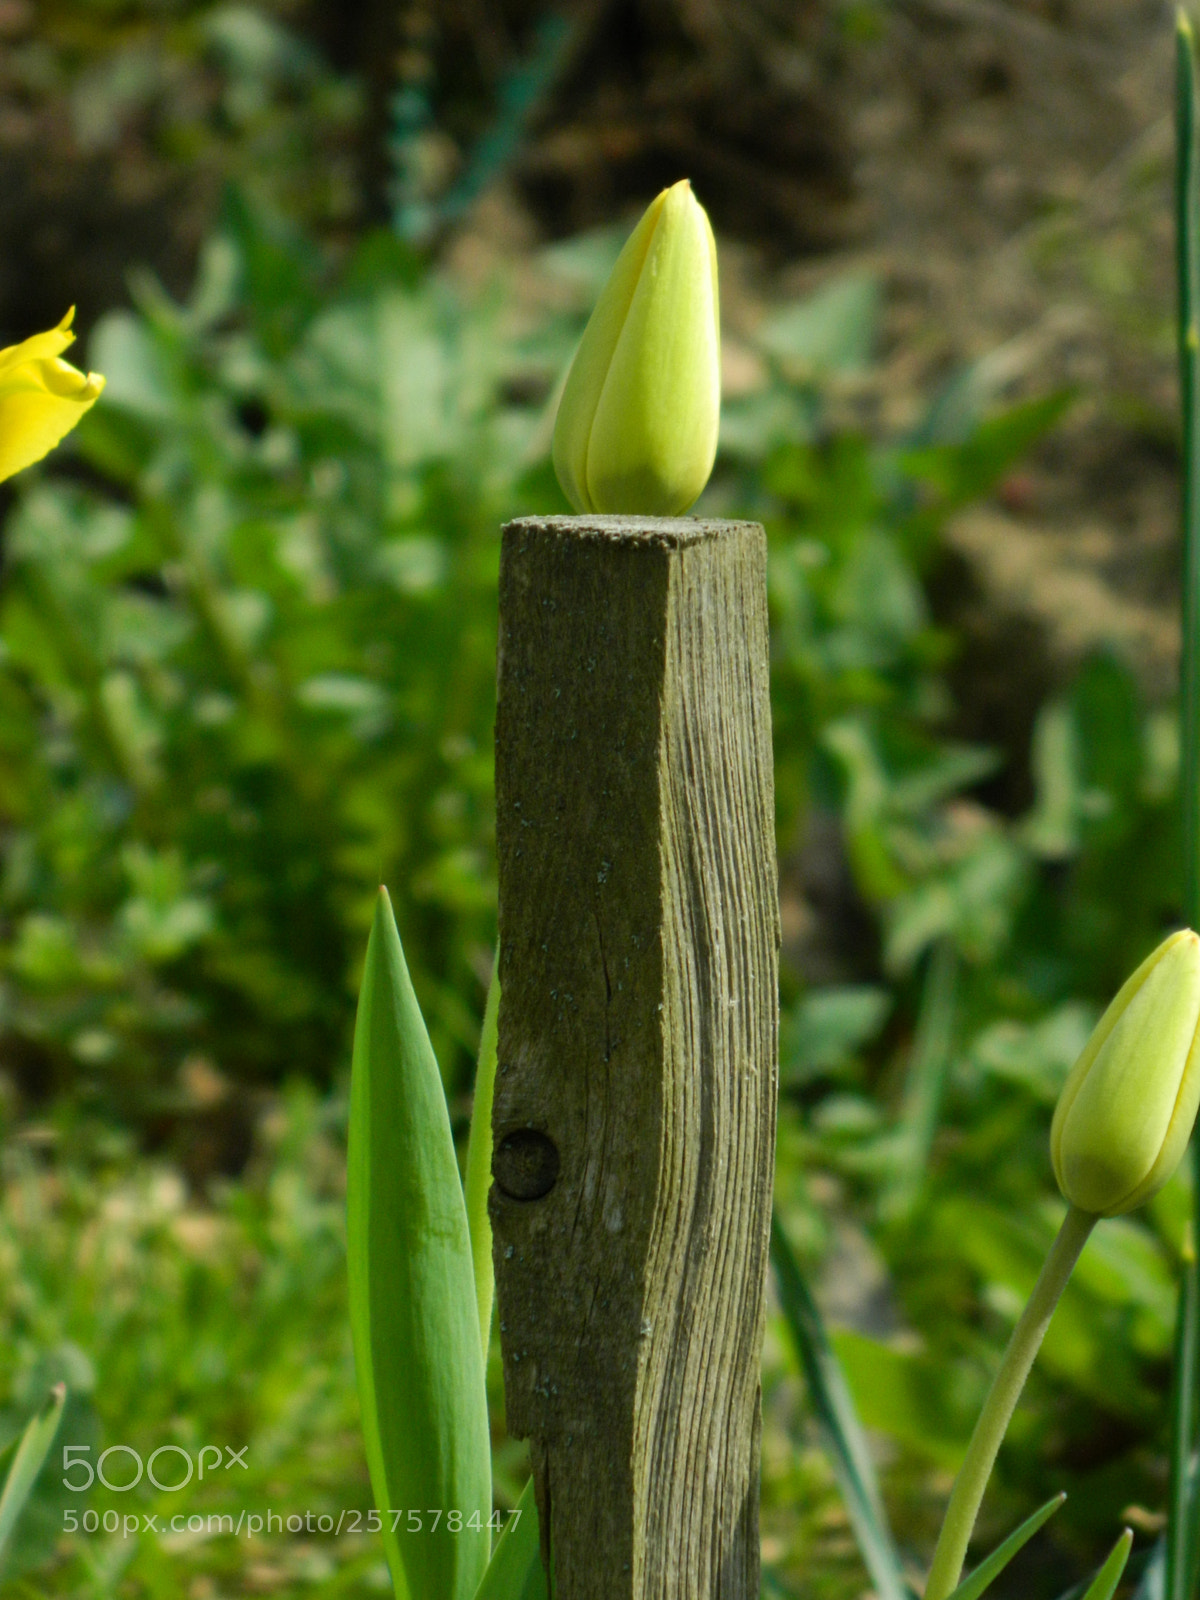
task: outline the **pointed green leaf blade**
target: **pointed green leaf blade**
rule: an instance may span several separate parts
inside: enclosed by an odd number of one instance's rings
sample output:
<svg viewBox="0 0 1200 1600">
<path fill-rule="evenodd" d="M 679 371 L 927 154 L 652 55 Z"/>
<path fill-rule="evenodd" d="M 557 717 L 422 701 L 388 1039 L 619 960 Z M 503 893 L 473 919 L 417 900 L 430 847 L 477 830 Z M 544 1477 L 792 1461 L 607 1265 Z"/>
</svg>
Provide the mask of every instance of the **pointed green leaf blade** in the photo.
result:
<svg viewBox="0 0 1200 1600">
<path fill-rule="evenodd" d="M 777 1215 L 772 1215 L 771 1250 L 782 1309 L 797 1349 L 816 1415 L 847 1508 L 862 1557 L 881 1600 L 908 1600 L 899 1562 L 882 1503 L 867 1442 L 835 1354 L 829 1344 L 819 1312 L 809 1292 Z"/>
<path fill-rule="evenodd" d="M 1132 1529 L 1125 1529 L 1085 1593 L 1083 1600 L 1111 1600 L 1124 1571 L 1133 1542 Z"/>
<path fill-rule="evenodd" d="M 970 1574 L 958 1586 L 949 1596 L 949 1600 L 977 1600 L 1019 1551 L 1065 1502 L 1066 1493 L 1060 1493 L 1047 1502 L 1028 1518 Z"/>
<path fill-rule="evenodd" d="M 467 1219 L 440 1074 L 416 1000 L 386 890 L 380 890 L 367 953 L 354 1038 L 348 1159 L 347 1225 L 351 1320 L 366 1453 L 377 1504 L 384 1513 L 384 1542 L 398 1600 L 471 1600 L 487 1563 L 491 1504 L 490 1441 Z M 386 1513 L 396 1508 L 417 1511 L 420 1530 Z M 461 1512 L 462 1531 L 449 1530 L 451 1511 Z M 483 1529 L 470 1531 L 465 1524 L 477 1511 Z"/>
<path fill-rule="evenodd" d="M 540 1553 L 539 1526 L 533 1480 L 529 1480 L 515 1510 L 521 1514 L 509 1516 L 474 1600 L 548 1600 L 548 1585 Z"/>
<path fill-rule="evenodd" d="M 22 1509 L 28 1498 L 52 1444 L 60 1422 L 66 1397 L 66 1386 L 60 1383 L 55 1385 L 42 1408 L 27 1425 L 17 1446 L 0 1498 L 0 1562 Z"/>
<path fill-rule="evenodd" d="M 498 950 L 487 997 L 481 1034 L 466 1162 L 465 1193 L 482 1348 L 486 1365 L 491 1326 L 494 1291 L 494 1274 L 492 1256 L 492 1233 L 488 1208 L 488 1198 L 491 1182 L 492 1130 L 492 1108 L 497 1055 L 499 993 Z"/>
</svg>

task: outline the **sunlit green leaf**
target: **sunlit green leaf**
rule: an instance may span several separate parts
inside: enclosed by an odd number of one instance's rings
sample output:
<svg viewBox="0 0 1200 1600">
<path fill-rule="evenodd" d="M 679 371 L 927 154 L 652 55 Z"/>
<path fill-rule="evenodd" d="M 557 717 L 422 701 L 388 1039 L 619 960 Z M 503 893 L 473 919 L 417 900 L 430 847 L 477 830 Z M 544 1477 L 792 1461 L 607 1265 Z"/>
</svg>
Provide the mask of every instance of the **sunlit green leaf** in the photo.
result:
<svg viewBox="0 0 1200 1600">
<path fill-rule="evenodd" d="M 899 1349 L 852 1328 L 831 1329 L 829 1339 L 854 1398 L 855 1406 L 864 1426 L 903 1444 L 948 1471 L 956 1471 L 965 1452 L 974 1418 L 983 1399 L 983 1387 L 977 1373 L 963 1364 L 935 1360 L 924 1352 Z"/>
<path fill-rule="evenodd" d="M 380 889 L 368 948 L 355 1031 L 349 1136 L 347 1214 L 350 1309 L 367 1460 L 378 1507 L 460 1510 L 464 1527 L 452 1532 L 444 1515 L 433 1528 L 424 1516 L 418 1532 L 403 1518 L 383 1517 L 385 1545 L 398 1600 L 471 1600 L 488 1559 L 487 1519 L 491 1511 L 490 1440 L 467 1219 L 441 1080 L 411 983 L 386 891 Z M 479 1532 L 464 1526 L 477 1511 L 484 1526 Z"/>
<path fill-rule="evenodd" d="M 515 1509 L 520 1515 L 510 1513 L 474 1600 L 548 1600 L 548 1586 L 540 1552 L 539 1526 L 533 1480 L 529 1479 Z"/>
</svg>

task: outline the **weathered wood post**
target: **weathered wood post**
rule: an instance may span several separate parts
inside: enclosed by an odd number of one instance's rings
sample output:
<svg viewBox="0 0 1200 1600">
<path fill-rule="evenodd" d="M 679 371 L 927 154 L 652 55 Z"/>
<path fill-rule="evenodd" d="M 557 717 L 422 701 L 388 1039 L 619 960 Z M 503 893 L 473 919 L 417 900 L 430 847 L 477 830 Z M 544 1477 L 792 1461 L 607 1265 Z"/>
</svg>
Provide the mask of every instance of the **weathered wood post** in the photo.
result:
<svg viewBox="0 0 1200 1600">
<path fill-rule="evenodd" d="M 505 527 L 501 565 L 497 764 L 501 979 L 491 1210 L 509 1432 L 531 1439 L 543 1539 L 558 1600 L 757 1600 L 761 1349 L 775 1130 L 778 938 L 764 534 L 757 524 L 596 516 L 521 520 Z"/>
</svg>

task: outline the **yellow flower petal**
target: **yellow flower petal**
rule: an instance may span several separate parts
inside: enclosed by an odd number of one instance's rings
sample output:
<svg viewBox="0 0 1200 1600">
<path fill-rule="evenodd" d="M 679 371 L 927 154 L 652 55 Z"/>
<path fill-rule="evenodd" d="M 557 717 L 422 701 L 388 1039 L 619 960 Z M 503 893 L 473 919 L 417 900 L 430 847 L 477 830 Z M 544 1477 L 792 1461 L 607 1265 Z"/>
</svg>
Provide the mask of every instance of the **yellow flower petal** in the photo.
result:
<svg viewBox="0 0 1200 1600">
<path fill-rule="evenodd" d="M 102 392 L 105 380 L 100 374 L 84 374 L 58 357 L 74 338 L 71 327 L 75 310 L 72 306 L 56 328 L 33 336 L 19 344 L 0 351 L 0 482 L 44 457 L 78 422 Z"/>
<path fill-rule="evenodd" d="M 7 375 L 0 376 L 0 482 L 41 459 L 76 425 L 102 391 L 105 380 L 98 374 L 83 375 L 61 361 L 39 363 L 41 383 L 9 384 Z"/>
<path fill-rule="evenodd" d="M 606 375 L 588 439 L 587 493 L 594 508 L 612 513 L 675 516 L 687 510 L 707 483 L 716 455 L 720 397 L 718 306 L 714 248 L 708 220 L 685 180 L 666 192 L 664 206 Z"/>
<path fill-rule="evenodd" d="M 70 332 L 75 310 L 72 306 L 55 329 L 35 335 L 15 346 L 0 349 L 0 380 L 12 370 L 28 362 L 57 357 L 75 340 L 75 334 Z"/>
<path fill-rule="evenodd" d="M 588 440 L 607 374 L 637 287 L 669 191 L 663 190 L 650 205 L 622 249 L 587 324 L 559 404 L 553 442 L 553 461 L 561 486 L 577 513 L 595 512 L 587 487 Z"/>
</svg>

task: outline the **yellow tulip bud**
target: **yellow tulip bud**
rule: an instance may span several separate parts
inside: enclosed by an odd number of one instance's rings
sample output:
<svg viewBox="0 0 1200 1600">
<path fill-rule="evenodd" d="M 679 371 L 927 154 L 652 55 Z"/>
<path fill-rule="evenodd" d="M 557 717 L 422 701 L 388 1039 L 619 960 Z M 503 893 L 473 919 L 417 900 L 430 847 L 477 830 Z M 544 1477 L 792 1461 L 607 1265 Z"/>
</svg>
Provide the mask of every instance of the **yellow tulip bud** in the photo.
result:
<svg viewBox="0 0 1200 1600">
<path fill-rule="evenodd" d="M 715 244 L 706 214 L 685 179 L 659 194 L 627 241 L 593 311 L 567 379 L 556 420 L 552 455 L 559 482 L 578 512 L 671 516 L 687 510 L 705 487 L 715 459 L 720 403 L 718 286 Z"/>
<path fill-rule="evenodd" d="M 58 357 L 75 338 L 70 329 L 75 310 L 71 308 L 56 329 L 33 336 L 20 344 L 0 350 L 0 482 L 42 458 L 75 426 L 103 390 L 105 379 L 97 374 L 85 375 Z"/>
<path fill-rule="evenodd" d="M 1200 937 L 1185 929 L 1167 938 L 1126 981 L 1097 1025 L 1061 1092 L 1051 1128 L 1051 1155 L 1056 1178 L 1065 1198 L 1083 1211 L 1108 1216 L 1125 1213 L 1152 1197 L 1170 1179 L 1188 1144 L 1200 1097 Z"/>
</svg>

